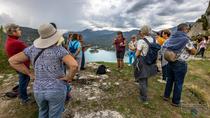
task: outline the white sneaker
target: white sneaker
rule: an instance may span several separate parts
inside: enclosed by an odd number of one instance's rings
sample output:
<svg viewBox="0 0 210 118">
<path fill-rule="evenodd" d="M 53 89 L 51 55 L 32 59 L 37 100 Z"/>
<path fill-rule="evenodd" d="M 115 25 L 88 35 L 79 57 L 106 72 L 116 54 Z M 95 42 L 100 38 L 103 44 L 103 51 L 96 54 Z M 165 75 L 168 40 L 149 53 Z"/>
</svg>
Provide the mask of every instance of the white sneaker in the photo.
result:
<svg viewBox="0 0 210 118">
<path fill-rule="evenodd" d="M 131 66 L 131 64 L 128 64 L 128 66 Z"/>
<path fill-rule="evenodd" d="M 166 84 L 166 81 L 161 79 L 158 79 L 158 82 Z"/>
</svg>

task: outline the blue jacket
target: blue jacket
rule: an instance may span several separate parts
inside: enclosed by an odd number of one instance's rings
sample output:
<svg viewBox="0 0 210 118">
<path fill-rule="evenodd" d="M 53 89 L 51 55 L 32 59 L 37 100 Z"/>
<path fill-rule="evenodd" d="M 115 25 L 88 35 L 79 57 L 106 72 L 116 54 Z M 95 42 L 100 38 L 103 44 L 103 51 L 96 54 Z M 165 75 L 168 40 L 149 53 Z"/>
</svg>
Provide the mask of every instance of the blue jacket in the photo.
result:
<svg viewBox="0 0 210 118">
<path fill-rule="evenodd" d="M 164 43 L 163 48 L 166 48 L 173 51 L 177 53 L 181 52 L 181 51 L 186 45 L 190 40 L 190 39 L 185 32 L 179 31 L 178 31 L 175 33 Z"/>
</svg>

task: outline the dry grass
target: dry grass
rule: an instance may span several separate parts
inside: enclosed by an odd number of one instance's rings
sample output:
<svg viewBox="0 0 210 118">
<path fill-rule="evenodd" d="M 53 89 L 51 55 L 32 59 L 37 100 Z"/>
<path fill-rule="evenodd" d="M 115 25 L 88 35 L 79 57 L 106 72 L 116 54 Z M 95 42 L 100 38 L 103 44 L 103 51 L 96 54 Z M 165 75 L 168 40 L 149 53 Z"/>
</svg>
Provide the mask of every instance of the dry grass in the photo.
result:
<svg viewBox="0 0 210 118">
<path fill-rule="evenodd" d="M 193 85 L 186 86 L 187 89 L 191 92 L 200 100 L 201 100 L 202 103 L 206 104 L 209 109 L 209 99 L 208 98 L 210 97 L 206 92 L 196 85 L 193 84 Z"/>
</svg>

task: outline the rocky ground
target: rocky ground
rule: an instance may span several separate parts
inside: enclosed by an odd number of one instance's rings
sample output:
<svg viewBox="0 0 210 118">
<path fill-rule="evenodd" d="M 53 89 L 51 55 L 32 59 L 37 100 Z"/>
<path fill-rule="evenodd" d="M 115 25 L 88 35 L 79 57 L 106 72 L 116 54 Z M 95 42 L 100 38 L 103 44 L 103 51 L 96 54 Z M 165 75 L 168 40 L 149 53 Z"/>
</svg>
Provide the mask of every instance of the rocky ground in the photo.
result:
<svg viewBox="0 0 210 118">
<path fill-rule="evenodd" d="M 148 92 L 150 101 L 148 105 L 145 105 L 140 102 L 138 98 L 139 94 L 138 89 L 138 84 L 134 82 L 132 72 L 132 68 L 126 65 L 124 69 L 120 71 L 116 69 L 116 65 L 113 63 L 91 63 L 87 64 L 86 70 L 80 72 L 80 76 L 75 78 L 71 85 L 72 85 L 72 99 L 66 103 L 66 108 L 63 115 L 64 118 L 157 118 L 162 117 L 167 118 L 171 117 L 176 118 L 184 118 L 199 117 L 208 118 L 210 115 L 209 105 L 210 101 L 210 93 L 208 92 L 210 84 L 210 79 L 209 81 L 210 73 L 209 66 L 210 61 L 197 59 L 189 62 L 189 69 L 188 74 L 186 78 L 183 92 L 182 97 L 182 107 L 178 108 L 172 107 L 169 102 L 164 102 L 161 97 L 163 93 L 165 85 L 158 82 L 157 80 L 161 78 L 161 74 L 158 74 L 156 77 L 149 79 L 149 90 Z M 0 91 L 1 95 L 0 104 L 0 118 L 36 118 L 38 114 L 36 103 L 32 102 L 28 105 L 21 105 L 18 98 L 12 99 L 8 99 L 3 97 L 4 93 L 10 90 L 14 86 L 18 84 L 17 79 L 15 72 L 10 72 L 7 74 L 0 74 Z M 104 64 L 108 67 L 109 71 L 106 75 L 96 75 L 96 70 L 100 64 Z M 29 88 L 28 86 L 29 93 L 32 93 L 32 87 L 33 82 L 31 82 Z"/>
</svg>

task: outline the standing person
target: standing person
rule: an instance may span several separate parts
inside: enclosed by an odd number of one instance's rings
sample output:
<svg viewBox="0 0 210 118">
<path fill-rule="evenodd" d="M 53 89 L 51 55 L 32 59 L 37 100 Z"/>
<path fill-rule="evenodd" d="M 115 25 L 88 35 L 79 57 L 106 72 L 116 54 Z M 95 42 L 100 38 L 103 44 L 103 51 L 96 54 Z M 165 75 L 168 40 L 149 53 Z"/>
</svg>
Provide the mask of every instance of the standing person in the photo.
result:
<svg viewBox="0 0 210 118">
<path fill-rule="evenodd" d="M 125 50 L 126 44 L 126 40 L 123 36 L 123 34 L 120 30 L 118 33 L 117 31 L 117 36 L 114 40 L 114 41 L 113 45 L 114 43 L 116 50 L 117 61 L 117 65 L 118 69 L 123 69 L 124 63 L 123 59 L 124 59 Z"/>
<path fill-rule="evenodd" d="M 10 58 L 9 61 L 12 67 L 18 71 L 34 78 L 34 74 L 22 63 L 28 60 L 31 60 L 35 71 L 35 78 L 33 88 L 34 96 L 39 108 L 39 118 L 61 118 L 61 115 L 64 109 L 64 104 L 66 96 L 66 86 L 67 82 L 71 82 L 71 81 L 75 74 L 77 70 L 78 65 L 74 58 L 70 55 L 66 49 L 61 46 L 56 45 L 58 41 L 62 36 L 51 24 L 44 24 L 39 27 L 38 31 L 40 36 L 40 37 L 33 42 L 33 45 L 25 49 L 25 50 Z M 62 64 L 63 66 L 62 60 L 70 69 L 69 74 L 65 76 L 64 69 L 63 71 Z"/>
<path fill-rule="evenodd" d="M 162 79 L 158 80 L 160 83 L 166 83 L 167 78 L 168 78 L 167 72 L 168 68 L 167 70 L 168 62 L 165 60 L 164 55 L 164 50 L 162 47 L 160 52 L 161 56 L 161 60 L 162 72 Z M 170 30 L 166 29 L 167 30 L 162 30 L 161 33 L 161 37 L 164 39 L 162 43 L 161 42 L 161 47 L 165 42 L 168 38 L 169 38 L 171 33 L 170 34 Z"/>
<path fill-rule="evenodd" d="M 137 43 L 137 37 L 134 35 L 132 35 L 131 40 L 128 45 L 129 46 L 129 50 L 128 54 L 129 58 L 129 64 L 127 65 L 132 66 L 130 65 L 134 62 L 131 60 L 135 58 L 136 47 Z"/>
<path fill-rule="evenodd" d="M 81 65 L 80 69 L 83 70 L 85 69 L 85 55 L 86 47 L 84 45 L 84 40 L 81 34 L 79 36 L 79 40 L 81 44 L 82 50 L 81 49 L 82 53 Z"/>
<path fill-rule="evenodd" d="M 18 53 L 24 50 L 27 46 L 24 42 L 20 40 L 21 34 L 22 34 L 21 30 L 19 26 L 15 24 L 9 24 L 5 26 L 6 33 L 7 35 L 7 39 L 5 45 L 5 49 L 6 53 L 9 58 Z M 18 76 L 19 80 L 19 95 L 22 104 L 26 104 L 29 100 L 29 98 L 27 94 L 27 87 L 29 83 L 30 79 L 30 77 L 26 74 L 22 73 L 21 71 L 17 71 Z M 29 68 L 30 62 L 26 60 L 27 61 L 23 61 L 28 70 Z"/>
<path fill-rule="evenodd" d="M 183 24 L 178 25 L 177 32 L 172 35 L 166 42 L 163 47 L 164 48 L 171 51 L 176 55 L 177 55 L 175 61 L 170 61 L 169 59 L 168 68 L 168 77 L 165 89 L 164 96 L 163 100 L 167 101 L 169 100 L 172 89 L 173 86 L 173 92 L 172 105 L 177 107 L 180 106 L 181 94 L 185 76 L 187 71 L 187 65 L 186 61 L 191 54 L 195 54 L 196 53 L 196 49 L 193 47 L 193 43 L 189 40 L 191 39 L 187 36 L 188 30 L 189 32 L 189 27 L 187 24 L 183 23 Z M 165 58 L 167 58 L 166 52 L 165 54 Z"/>
<path fill-rule="evenodd" d="M 148 82 L 148 78 L 157 74 L 157 67 L 155 63 L 150 65 L 145 62 L 144 58 L 147 54 L 149 49 L 149 45 L 147 44 L 145 40 L 146 40 L 150 43 L 152 43 L 156 40 L 150 36 L 151 30 L 151 28 L 150 27 L 145 25 L 141 28 L 141 32 L 140 37 L 143 39 L 139 39 L 137 43 L 136 58 L 136 59 L 134 63 L 134 66 L 136 62 L 138 66 L 137 68 L 134 68 L 134 73 L 135 79 L 139 81 L 140 99 L 144 104 L 148 104 L 147 92 Z"/>
<path fill-rule="evenodd" d="M 161 31 L 157 33 L 156 40 L 159 45 L 164 45 L 162 44 L 166 41 L 165 40 L 162 35 L 163 33 L 163 31 Z"/>
<path fill-rule="evenodd" d="M 76 59 L 79 66 L 79 68 L 78 68 L 80 71 L 82 56 L 82 47 L 80 42 L 79 41 L 79 35 L 77 34 L 73 34 L 72 37 L 71 41 L 69 43 L 68 47 L 69 51 L 75 59 Z"/>
<path fill-rule="evenodd" d="M 68 51 L 68 46 L 70 41 L 72 40 L 72 35 L 74 34 L 70 33 L 69 33 L 68 37 L 65 41 L 65 47 Z"/>
<path fill-rule="evenodd" d="M 201 40 L 200 43 L 198 45 L 198 50 L 199 50 L 197 54 L 195 55 L 201 55 L 202 58 L 204 58 L 204 54 L 207 47 L 208 36 L 207 38 L 207 36 L 203 36 L 202 38 L 202 42 Z"/>
</svg>

